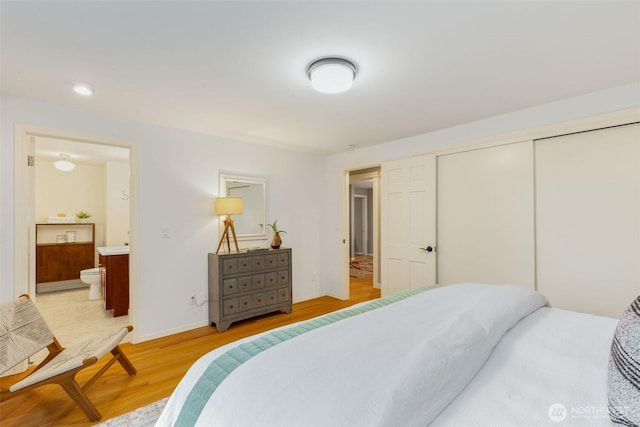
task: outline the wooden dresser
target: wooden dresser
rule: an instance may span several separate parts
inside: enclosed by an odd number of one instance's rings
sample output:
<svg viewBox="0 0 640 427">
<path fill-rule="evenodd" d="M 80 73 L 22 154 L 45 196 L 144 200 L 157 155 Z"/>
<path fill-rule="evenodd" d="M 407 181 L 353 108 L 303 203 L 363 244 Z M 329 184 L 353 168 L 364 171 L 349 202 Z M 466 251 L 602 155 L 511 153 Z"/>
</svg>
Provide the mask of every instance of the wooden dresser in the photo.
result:
<svg viewBox="0 0 640 427">
<path fill-rule="evenodd" d="M 268 250 L 235 254 L 218 254 L 210 253 L 208 258 L 209 272 L 209 318 L 211 325 L 215 325 L 220 333 L 225 331 L 233 322 L 280 310 L 290 314 L 292 310 L 292 256 L 290 247 L 275 250 Z"/>
<path fill-rule="evenodd" d="M 36 225 L 36 283 L 40 283 L 80 279 L 80 271 L 84 269 L 93 268 L 95 264 L 95 223 L 75 223 L 61 224 L 45 223 Z M 56 242 L 56 236 L 64 237 L 64 241 Z M 67 241 L 70 232 L 74 236 L 73 240 Z"/>
</svg>

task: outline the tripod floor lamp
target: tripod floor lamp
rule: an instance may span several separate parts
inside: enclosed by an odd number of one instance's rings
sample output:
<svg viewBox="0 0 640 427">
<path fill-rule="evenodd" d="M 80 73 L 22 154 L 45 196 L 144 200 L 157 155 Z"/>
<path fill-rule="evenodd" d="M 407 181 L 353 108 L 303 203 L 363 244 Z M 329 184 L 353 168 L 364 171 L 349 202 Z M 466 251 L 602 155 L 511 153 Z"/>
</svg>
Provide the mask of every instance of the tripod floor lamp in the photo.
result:
<svg viewBox="0 0 640 427">
<path fill-rule="evenodd" d="M 231 215 L 241 215 L 243 212 L 243 199 L 238 197 L 220 197 L 215 199 L 215 215 L 227 215 L 227 217 L 224 221 L 224 231 L 221 237 L 216 253 L 218 253 L 226 238 L 228 252 L 231 252 L 229 229 L 233 236 L 233 240 L 235 244 L 236 252 L 239 253 L 239 250 L 234 225 Z"/>
</svg>

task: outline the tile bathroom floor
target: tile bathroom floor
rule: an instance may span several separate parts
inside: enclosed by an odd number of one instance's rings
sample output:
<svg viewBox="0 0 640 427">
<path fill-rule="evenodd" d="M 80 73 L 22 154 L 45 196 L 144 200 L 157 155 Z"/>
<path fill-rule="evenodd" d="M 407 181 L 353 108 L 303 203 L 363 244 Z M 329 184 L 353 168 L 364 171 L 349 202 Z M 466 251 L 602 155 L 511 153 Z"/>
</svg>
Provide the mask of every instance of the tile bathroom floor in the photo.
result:
<svg viewBox="0 0 640 427">
<path fill-rule="evenodd" d="M 63 346 L 68 346 L 73 343 L 94 334 L 105 334 L 130 324 L 130 320 L 128 315 L 114 318 L 111 312 L 104 310 L 101 299 L 95 300 L 88 300 L 89 288 L 85 288 L 37 294 L 36 299 L 36 305 L 55 336 Z M 130 333 L 124 338 L 123 342 L 130 342 Z"/>
</svg>

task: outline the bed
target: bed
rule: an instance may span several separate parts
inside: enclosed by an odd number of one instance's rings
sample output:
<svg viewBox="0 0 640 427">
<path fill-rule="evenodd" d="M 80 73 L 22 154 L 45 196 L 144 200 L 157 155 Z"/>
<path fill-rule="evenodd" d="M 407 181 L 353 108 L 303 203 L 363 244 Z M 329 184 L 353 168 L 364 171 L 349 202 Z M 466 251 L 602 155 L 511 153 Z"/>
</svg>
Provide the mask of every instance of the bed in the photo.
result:
<svg viewBox="0 0 640 427">
<path fill-rule="evenodd" d="M 518 286 L 473 284 L 460 284 L 415 289 L 361 304 L 304 322 L 280 328 L 238 341 L 210 352 L 193 365 L 173 393 L 156 425 L 247 426 L 539 426 L 545 425 L 580 426 L 611 426 L 607 406 L 607 369 L 611 344 L 618 320 L 550 308 L 544 295 Z"/>
</svg>

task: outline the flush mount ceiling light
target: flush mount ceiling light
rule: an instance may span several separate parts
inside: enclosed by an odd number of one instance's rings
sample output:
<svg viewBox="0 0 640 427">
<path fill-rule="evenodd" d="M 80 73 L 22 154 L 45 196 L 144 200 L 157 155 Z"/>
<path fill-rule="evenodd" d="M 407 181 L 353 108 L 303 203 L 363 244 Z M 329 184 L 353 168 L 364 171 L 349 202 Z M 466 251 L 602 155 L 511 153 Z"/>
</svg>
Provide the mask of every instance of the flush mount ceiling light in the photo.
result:
<svg viewBox="0 0 640 427">
<path fill-rule="evenodd" d="M 73 85 L 73 90 L 77 93 L 85 96 L 89 96 L 93 94 L 94 90 L 94 89 L 87 85 L 82 83 L 77 83 Z"/>
<path fill-rule="evenodd" d="M 61 160 L 54 162 L 54 167 L 59 170 L 64 172 L 71 171 L 75 168 L 75 164 L 70 161 L 69 160 L 70 156 L 67 154 L 60 154 L 60 156 Z"/>
<path fill-rule="evenodd" d="M 352 62 L 342 58 L 331 57 L 329 58 L 321 58 L 314 61 L 308 66 L 308 76 L 314 89 L 322 93 L 333 94 L 343 92 L 351 88 L 357 72 L 357 66 Z"/>
</svg>

